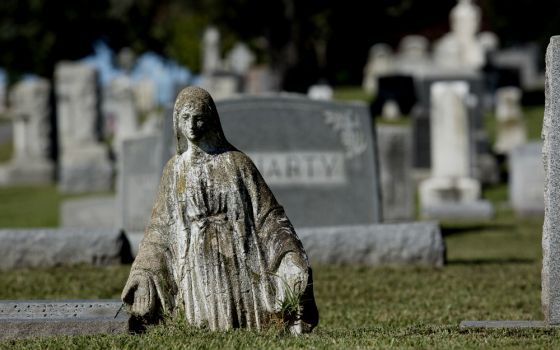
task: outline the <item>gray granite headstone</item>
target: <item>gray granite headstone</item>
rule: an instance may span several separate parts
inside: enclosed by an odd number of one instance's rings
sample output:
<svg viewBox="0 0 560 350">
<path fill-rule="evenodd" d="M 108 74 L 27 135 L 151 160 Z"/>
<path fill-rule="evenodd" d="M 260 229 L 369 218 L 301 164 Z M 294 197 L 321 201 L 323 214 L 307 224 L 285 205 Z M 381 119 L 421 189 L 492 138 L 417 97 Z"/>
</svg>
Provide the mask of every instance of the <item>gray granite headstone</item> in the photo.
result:
<svg viewBox="0 0 560 350">
<path fill-rule="evenodd" d="M 560 324 L 560 198 L 560 140 L 558 136 L 560 132 L 560 36 L 552 36 L 546 54 L 545 108 L 542 135 L 543 139 L 543 153 L 545 176 L 544 196 L 545 212 L 542 238 L 543 256 L 542 281 L 542 305 L 545 321 L 551 324 Z"/>
<path fill-rule="evenodd" d="M 116 209 L 116 202 L 114 194 L 105 196 L 95 196 L 80 198 L 67 199 L 62 203 L 60 213 L 60 226 L 64 227 L 93 228 L 117 228 L 115 211 Z"/>
<path fill-rule="evenodd" d="M 162 136 L 145 136 L 124 140 L 122 147 L 122 156 L 119 162 L 118 209 L 119 213 L 118 218 L 118 226 L 127 232 L 143 232 L 145 227 L 149 220 L 153 203 L 165 163 L 169 158 L 168 152 L 164 151 Z"/>
<path fill-rule="evenodd" d="M 216 102 L 225 135 L 233 145 L 249 155 L 261 173 L 296 228 L 307 227 L 377 223 L 381 221 L 381 207 L 375 135 L 366 104 L 316 101 L 299 96 L 288 94 L 262 97 L 244 97 Z"/>
<path fill-rule="evenodd" d="M 544 212 L 544 199 L 543 195 L 544 187 L 544 170 L 542 164 L 542 142 L 532 142 L 518 147 L 510 151 L 509 164 L 510 169 L 509 174 L 509 196 L 511 204 L 516 213 L 520 215 L 542 215 Z"/>
<path fill-rule="evenodd" d="M 59 149 L 59 165 L 58 174 L 60 191 L 68 193 L 106 191 L 111 189 L 112 183 L 113 168 L 108 156 L 108 150 L 104 144 L 98 141 L 99 134 L 98 129 L 99 118 L 98 107 L 97 78 L 95 69 L 87 64 L 76 62 L 59 62 L 55 68 L 55 89 L 57 101 L 57 125 Z"/>
<path fill-rule="evenodd" d="M 384 221 L 393 221 L 412 220 L 414 213 L 414 188 L 412 178 L 412 155 L 411 130 L 409 126 L 386 125 L 378 125 L 377 129 L 381 185 L 383 209 L 383 217 Z"/>
<path fill-rule="evenodd" d="M 122 302 L 117 300 L 24 300 L 18 301 L 0 301 L 0 340 L 63 335 L 112 334 L 125 333 L 129 332 L 129 316 L 122 307 Z"/>
<path fill-rule="evenodd" d="M 33 184 L 42 184 L 51 183 L 54 179 L 55 166 L 50 156 L 52 148 L 50 133 L 51 129 L 50 117 L 51 109 L 49 97 L 51 90 L 48 80 L 40 78 L 40 79 L 21 81 L 13 87 L 10 96 L 11 108 L 9 114 L 13 122 L 14 152 L 12 159 L 9 163 L 0 167 L 0 185 Z"/>
</svg>

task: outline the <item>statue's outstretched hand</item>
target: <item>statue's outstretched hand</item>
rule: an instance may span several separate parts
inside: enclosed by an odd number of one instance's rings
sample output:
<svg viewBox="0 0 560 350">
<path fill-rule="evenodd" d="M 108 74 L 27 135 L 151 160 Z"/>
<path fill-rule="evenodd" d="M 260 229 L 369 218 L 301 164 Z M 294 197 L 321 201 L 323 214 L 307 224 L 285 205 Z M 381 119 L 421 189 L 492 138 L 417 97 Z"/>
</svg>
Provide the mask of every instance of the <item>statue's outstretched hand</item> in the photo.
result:
<svg viewBox="0 0 560 350">
<path fill-rule="evenodd" d="M 144 317 L 151 313 L 155 307 L 155 288 L 153 283 L 150 278 L 142 274 L 136 274 L 129 278 L 121 296 L 122 301 L 129 306 L 129 311 L 135 316 Z"/>
</svg>

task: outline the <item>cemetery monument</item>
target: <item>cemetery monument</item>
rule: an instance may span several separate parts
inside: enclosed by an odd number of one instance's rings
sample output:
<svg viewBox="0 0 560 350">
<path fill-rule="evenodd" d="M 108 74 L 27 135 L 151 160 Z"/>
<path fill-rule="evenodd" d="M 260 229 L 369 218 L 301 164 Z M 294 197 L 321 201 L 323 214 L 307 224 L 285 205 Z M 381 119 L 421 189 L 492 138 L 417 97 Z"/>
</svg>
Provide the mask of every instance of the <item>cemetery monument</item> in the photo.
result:
<svg viewBox="0 0 560 350">
<path fill-rule="evenodd" d="M 57 105 L 58 135 L 60 157 L 59 174 L 59 187 L 61 191 L 70 193 L 75 192 L 104 191 L 111 189 L 112 168 L 108 156 L 108 151 L 105 146 L 98 141 L 99 130 L 98 125 L 99 117 L 98 104 L 97 81 L 95 69 L 83 63 L 69 62 L 59 62 L 55 69 L 55 78 Z"/>
<path fill-rule="evenodd" d="M 466 82 L 456 81 L 454 82 L 438 82 L 433 84 L 431 88 L 432 101 L 431 122 L 431 156 L 432 160 L 431 177 L 420 184 L 419 192 L 423 216 L 432 218 L 453 217 L 489 217 L 493 215 L 493 210 L 489 202 L 479 200 L 481 190 L 479 181 L 472 177 L 470 164 L 471 150 L 469 139 L 469 129 L 467 111 L 465 103 L 468 93 L 468 86 Z"/>
<path fill-rule="evenodd" d="M 318 314 L 313 297 L 311 272 L 305 252 L 288 218 L 251 160 L 227 141 L 223 133 L 216 107 L 209 93 L 199 87 L 188 87 L 181 91 L 176 101 L 174 112 L 174 127 L 177 140 L 177 152 L 165 167 L 151 217 L 127 283 L 122 294 L 122 299 L 133 315 L 147 321 L 183 311 L 187 322 L 196 326 L 206 325 L 212 330 L 224 330 L 241 327 L 260 330 L 275 325 L 282 325 L 294 333 L 310 332 L 318 322 Z"/>
<path fill-rule="evenodd" d="M 11 91 L 11 107 L 10 114 L 13 121 L 14 149 L 14 155 L 9 163 L 0 167 L 0 184 L 4 185 L 23 184 L 40 184 L 51 183 L 54 179 L 55 166 L 50 156 L 52 149 L 51 134 L 51 110 L 49 98 L 51 89 L 49 82 L 45 79 L 37 79 L 19 82 Z"/>
</svg>

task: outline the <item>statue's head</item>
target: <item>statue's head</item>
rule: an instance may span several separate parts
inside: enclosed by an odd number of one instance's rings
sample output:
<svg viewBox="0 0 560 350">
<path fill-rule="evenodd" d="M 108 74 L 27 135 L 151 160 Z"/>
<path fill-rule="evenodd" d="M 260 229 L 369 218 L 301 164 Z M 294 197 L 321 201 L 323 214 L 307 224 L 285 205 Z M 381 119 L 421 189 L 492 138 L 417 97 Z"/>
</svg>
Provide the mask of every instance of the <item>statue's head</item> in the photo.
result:
<svg viewBox="0 0 560 350">
<path fill-rule="evenodd" d="M 224 136 L 215 104 L 211 96 L 206 90 L 194 86 L 190 86 L 182 90 L 178 95 L 175 103 L 173 117 L 174 129 L 177 140 L 177 151 L 179 155 L 187 150 L 189 144 L 194 143 L 201 146 L 209 150 L 223 148 L 227 143 Z"/>
</svg>

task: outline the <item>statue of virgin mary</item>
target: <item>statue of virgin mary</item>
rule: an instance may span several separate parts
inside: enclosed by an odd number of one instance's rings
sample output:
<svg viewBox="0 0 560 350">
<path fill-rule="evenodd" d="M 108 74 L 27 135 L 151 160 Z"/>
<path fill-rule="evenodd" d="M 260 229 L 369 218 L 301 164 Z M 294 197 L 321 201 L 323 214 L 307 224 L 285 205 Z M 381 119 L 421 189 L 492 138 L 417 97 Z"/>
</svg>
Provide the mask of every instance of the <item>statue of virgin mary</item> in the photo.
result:
<svg viewBox="0 0 560 350">
<path fill-rule="evenodd" d="M 215 105 L 209 93 L 199 87 L 187 87 L 180 92 L 176 100 L 173 117 L 175 134 L 177 138 L 177 152 L 165 166 L 148 225 L 121 297 L 132 315 L 150 322 L 171 315 L 182 314 L 189 324 L 214 330 L 224 330 L 241 327 L 260 330 L 276 325 L 281 325 L 293 333 L 310 332 L 318 323 L 318 314 L 313 295 L 311 271 L 305 251 L 285 213 L 249 157 L 231 145 L 224 136 Z"/>
</svg>

